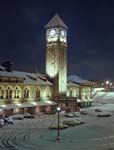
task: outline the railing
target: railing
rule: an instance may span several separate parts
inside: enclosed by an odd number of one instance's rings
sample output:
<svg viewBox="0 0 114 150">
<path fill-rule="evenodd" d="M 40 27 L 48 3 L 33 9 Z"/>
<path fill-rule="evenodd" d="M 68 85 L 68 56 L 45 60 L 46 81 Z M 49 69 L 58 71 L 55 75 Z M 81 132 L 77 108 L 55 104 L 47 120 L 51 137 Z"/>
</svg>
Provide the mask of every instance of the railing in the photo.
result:
<svg viewBox="0 0 114 150">
<path fill-rule="evenodd" d="M 96 92 L 90 97 L 93 98 L 96 94 L 97 96 L 97 92 Z"/>
</svg>

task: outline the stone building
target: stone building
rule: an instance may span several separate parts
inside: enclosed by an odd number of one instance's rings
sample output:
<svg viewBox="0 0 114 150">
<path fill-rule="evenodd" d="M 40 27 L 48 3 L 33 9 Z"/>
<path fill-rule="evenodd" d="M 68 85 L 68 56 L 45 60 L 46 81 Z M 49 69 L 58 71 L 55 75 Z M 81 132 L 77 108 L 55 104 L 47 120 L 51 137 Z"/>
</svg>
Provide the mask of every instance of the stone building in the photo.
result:
<svg viewBox="0 0 114 150">
<path fill-rule="evenodd" d="M 9 62 L 3 62 L 0 67 L 0 110 L 4 110 L 7 115 L 9 115 L 15 113 L 24 113 L 28 112 L 33 113 L 46 112 L 51 111 L 56 109 L 56 106 L 58 102 L 64 110 L 66 106 L 67 105 L 73 108 L 77 106 L 77 104 L 82 107 L 90 105 L 91 101 L 90 96 L 91 98 L 91 82 L 85 80 L 79 79 L 74 79 L 73 80 L 71 75 L 67 80 L 67 30 L 68 28 L 61 19 L 58 15 L 55 15 L 47 25 L 45 26 L 46 30 L 46 72 L 45 74 L 37 73 L 31 73 L 12 70 L 11 67 L 12 64 Z"/>
</svg>

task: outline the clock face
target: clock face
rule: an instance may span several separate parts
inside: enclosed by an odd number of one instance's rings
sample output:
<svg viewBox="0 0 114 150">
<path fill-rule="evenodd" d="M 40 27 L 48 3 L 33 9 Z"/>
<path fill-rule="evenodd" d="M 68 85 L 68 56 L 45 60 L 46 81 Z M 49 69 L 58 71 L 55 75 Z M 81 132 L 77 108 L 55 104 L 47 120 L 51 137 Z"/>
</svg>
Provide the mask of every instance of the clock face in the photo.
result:
<svg viewBox="0 0 114 150">
<path fill-rule="evenodd" d="M 66 35 L 67 37 L 66 32 L 64 29 L 60 28 L 52 28 L 48 30 L 47 31 L 47 36 L 46 34 L 47 38 L 47 40 L 50 44 L 50 42 L 55 42 L 59 40 L 63 43 L 66 43 L 66 37 L 67 39 Z"/>
<path fill-rule="evenodd" d="M 52 29 L 50 32 L 50 35 L 53 36 L 56 34 L 56 30 Z"/>
<path fill-rule="evenodd" d="M 62 36 L 65 36 L 65 31 L 62 30 L 61 33 Z"/>
</svg>

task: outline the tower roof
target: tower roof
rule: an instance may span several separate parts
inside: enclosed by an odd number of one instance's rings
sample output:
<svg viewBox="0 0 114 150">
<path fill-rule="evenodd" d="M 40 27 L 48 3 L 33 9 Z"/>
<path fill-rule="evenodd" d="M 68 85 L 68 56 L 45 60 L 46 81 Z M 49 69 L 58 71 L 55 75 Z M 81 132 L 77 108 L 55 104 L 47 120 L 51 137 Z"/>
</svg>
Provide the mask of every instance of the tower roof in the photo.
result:
<svg viewBox="0 0 114 150">
<path fill-rule="evenodd" d="M 45 27 L 46 28 L 59 27 L 61 27 L 65 29 L 68 29 L 68 27 L 67 27 L 59 16 L 60 15 L 56 14 L 55 15 L 48 23 Z"/>
</svg>

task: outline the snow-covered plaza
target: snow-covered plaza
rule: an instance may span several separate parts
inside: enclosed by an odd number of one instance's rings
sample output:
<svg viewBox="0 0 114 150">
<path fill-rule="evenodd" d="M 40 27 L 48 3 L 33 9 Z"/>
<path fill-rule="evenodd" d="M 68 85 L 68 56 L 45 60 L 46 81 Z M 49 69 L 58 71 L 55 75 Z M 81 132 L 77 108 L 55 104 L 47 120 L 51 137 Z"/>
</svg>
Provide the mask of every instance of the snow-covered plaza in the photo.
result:
<svg viewBox="0 0 114 150">
<path fill-rule="evenodd" d="M 88 111 L 88 115 L 82 115 L 81 113 L 81 117 L 85 122 L 85 124 L 79 125 L 63 130 L 60 131 L 61 137 L 62 138 L 58 141 L 56 140 L 57 134 L 57 130 L 50 130 L 48 129 L 49 125 L 57 121 L 57 114 L 51 115 L 40 114 L 38 115 L 33 119 L 15 120 L 14 125 L 10 125 L 0 128 L 0 150 L 59 150 L 109 150 L 113 150 L 114 148 L 114 105 L 112 104 L 103 104 L 105 105 L 100 105 L 96 107 L 94 106 L 90 108 L 86 108 L 86 111 Z M 94 109 L 99 107 L 102 108 L 107 108 L 106 111 L 110 111 L 112 115 L 109 117 L 97 117 L 98 112 L 95 112 Z M 60 116 L 61 121 L 66 119 L 62 113 Z"/>
</svg>

